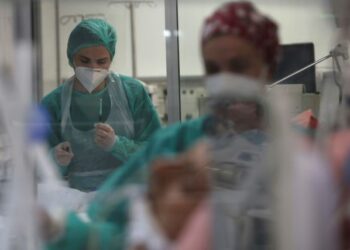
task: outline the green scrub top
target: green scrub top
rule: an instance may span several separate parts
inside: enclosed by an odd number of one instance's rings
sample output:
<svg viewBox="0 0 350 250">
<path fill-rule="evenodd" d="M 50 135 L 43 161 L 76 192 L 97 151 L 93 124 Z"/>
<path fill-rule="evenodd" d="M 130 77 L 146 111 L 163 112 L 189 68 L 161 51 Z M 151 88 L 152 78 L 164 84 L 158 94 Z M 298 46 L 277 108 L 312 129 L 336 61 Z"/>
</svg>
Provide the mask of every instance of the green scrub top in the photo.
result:
<svg viewBox="0 0 350 250">
<path fill-rule="evenodd" d="M 110 154 L 122 161 L 126 161 L 129 157 L 134 152 L 149 139 L 152 134 L 161 127 L 159 118 L 146 91 L 140 82 L 128 76 L 118 75 L 113 74 L 114 77 L 118 77 L 125 93 L 133 121 L 134 133 L 133 139 L 118 135 L 118 131 L 116 131 L 118 137 L 113 147 L 109 150 Z M 70 112 L 73 122 L 74 127 L 83 131 L 90 128 L 94 123 L 99 122 L 99 111 L 96 107 L 92 109 L 89 105 L 85 106 L 84 104 L 91 103 L 96 103 L 98 108 L 99 106 L 96 102 L 102 97 L 103 103 L 102 121 L 104 121 L 108 115 L 110 110 L 110 102 L 107 89 L 94 94 L 83 94 L 73 90 L 72 97 L 72 103 Z M 49 146 L 53 149 L 55 146 L 64 141 L 61 131 L 61 124 L 63 109 L 61 105 L 61 97 L 64 86 L 60 86 L 45 97 L 43 99 L 41 103 L 49 111 L 51 118 L 51 129 L 48 140 Z M 67 167 L 59 166 L 63 175 L 68 175 Z"/>
<path fill-rule="evenodd" d="M 65 249 L 69 250 L 78 249 L 125 249 L 125 243 L 127 231 L 128 215 L 128 209 L 129 203 L 128 199 L 121 199 L 117 196 L 115 201 L 112 194 L 117 190 L 121 190 L 124 185 L 134 183 L 147 183 L 149 162 L 160 156 L 171 157 L 185 151 L 190 148 L 201 139 L 205 138 L 210 120 L 208 116 L 185 122 L 186 123 L 172 125 L 157 132 L 149 141 L 149 143 L 134 155 L 117 171 L 105 182 L 99 190 L 95 199 L 88 208 L 89 222 L 85 222 L 76 213 L 70 213 L 66 220 L 65 231 L 62 237 L 48 245 L 48 249 Z"/>
<path fill-rule="evenodd" d="M 111 105 L 111 101 L 106 87 L 100 91 L 96 93 L 84 93 L 77 91 L 73 91 L 72 96 L 71 111 L 72 121 L 76 129 L 83 131 L 87 131 L 93 129 L 95 124 L 99 122 L 105 122 L 110 112 Z"/>
</svg>

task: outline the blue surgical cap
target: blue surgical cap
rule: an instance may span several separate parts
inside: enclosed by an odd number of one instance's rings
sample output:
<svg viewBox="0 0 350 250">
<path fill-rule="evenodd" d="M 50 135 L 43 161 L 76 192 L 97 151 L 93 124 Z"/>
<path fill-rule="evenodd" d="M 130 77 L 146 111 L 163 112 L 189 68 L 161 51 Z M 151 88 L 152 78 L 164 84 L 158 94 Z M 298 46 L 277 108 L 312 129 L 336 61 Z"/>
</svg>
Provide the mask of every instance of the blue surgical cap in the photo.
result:
<svg viewBox="0 0 350 250">
<path fill-rule="evenodd" d="M 80 49 L 85 48 L 97 46 L 103 46 L 109 51 L 112 60 L 115 54 L 115 50 L 117 39 L 117 35 L 115 30 L 110 24 L 105 21 L 101 19 L 87 19 L 82 21 L 74 28 L 69 37 L 68 41 L 67 50 L 67 54 L 69 63 L 73 68 L 73 57 Z"/>
</svg>

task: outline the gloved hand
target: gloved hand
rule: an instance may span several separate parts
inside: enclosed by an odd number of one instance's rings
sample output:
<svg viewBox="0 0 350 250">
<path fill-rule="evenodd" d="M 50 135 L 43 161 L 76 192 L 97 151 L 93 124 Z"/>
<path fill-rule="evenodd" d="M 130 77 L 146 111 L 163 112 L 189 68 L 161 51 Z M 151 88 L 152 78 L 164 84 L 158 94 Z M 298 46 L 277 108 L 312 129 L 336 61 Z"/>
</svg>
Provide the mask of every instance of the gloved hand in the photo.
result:
<svg viewBox="0 0 350 250">
<path fill-rule="evenodd" d="M 105 150 L 107 150 L 111 148 L 114 144 L 116 140 L 116 135 L 114 130 L 110 125 L 103 123 L 99 123 L 95 125 L 96 130 L 95 135 L 95 140 L 96 144 Z"/>
<path fill-rule="evenodd" d="M 62 166 L 68 166 L 70 163 L 74 155 L 72 151 L 71 146 L 69 142 L 65 141 L 57 145 L 54 150 L 55 158 L 58 164 Z"/>
</svg>

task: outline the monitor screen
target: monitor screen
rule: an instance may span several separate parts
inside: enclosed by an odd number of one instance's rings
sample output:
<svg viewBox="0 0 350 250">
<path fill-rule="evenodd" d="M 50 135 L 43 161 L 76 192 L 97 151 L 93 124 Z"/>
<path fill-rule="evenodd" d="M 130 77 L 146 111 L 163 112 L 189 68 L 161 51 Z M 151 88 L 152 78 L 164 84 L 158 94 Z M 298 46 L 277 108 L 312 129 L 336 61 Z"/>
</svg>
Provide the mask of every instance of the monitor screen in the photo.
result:
<svg viewBox="0 0 350 250">
<path fill-rule="evenodd" d="M 277 81 L 308 65 L 315 62 L 314 43 L 301 43 L 299 44 L 292 44 L 282 45 L 281 52 L 281 58 L 279 63 L 277 66 L 277 70 L 273 78 L 274 81 Z M 316 84 L 315 67 L 313 66 L 302 72 L 288 79 L 284 80 L 281 84 L 304 84 L 304 91 L 307 93 L 316 93 Z"/>
</svg>

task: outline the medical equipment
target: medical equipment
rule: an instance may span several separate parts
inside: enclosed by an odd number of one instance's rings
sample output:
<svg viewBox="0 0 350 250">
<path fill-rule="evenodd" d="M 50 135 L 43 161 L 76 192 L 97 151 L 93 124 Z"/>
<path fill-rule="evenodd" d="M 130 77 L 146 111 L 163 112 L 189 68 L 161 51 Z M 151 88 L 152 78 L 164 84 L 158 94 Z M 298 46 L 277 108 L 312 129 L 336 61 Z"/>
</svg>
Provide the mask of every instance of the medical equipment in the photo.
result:
<svg viewBox="0 0 350 250">
<path fill-rule="evenodd" d="M 272 82 L 279 80 L 301 68 L 302 68 L 306 65 L 313 63 L 315 60 L 315 44 L 311 42 L 306 43 L 299 43 L 283 44 L 280 49 L 280 58 L 277 65 L 276 70 L 272 77 Z M 303 72 L 285 80 L 280 84 L 289 84 L 304 83 L 304 93 L 316 93 L 317 89 L 316 82 L 316 67 L 311 67 Z"/>
<path fill-rule="evenodd" d="M 344 61 L 349 59 L 348 47 L 346 43 L 339 43 L 335 48 L 330 51 L 328 55 L 320 59 L 313 63 L 308 65 L 285 77 L 269 85 L 269 88 L 272 89 L 277 86 L 284 81 L 328 59 L 332 58 L 333 62 L 333 71 L 331 75 L 324 75 L 323 83 L 323 88 L 321 92 L 319 113 L 320 121 L 320 129 L 318 133 L 318 137 L 319 137 L 334 126 L 338 122 L 342 122 L 338 119 L 340 119 L 342 111 L 341 112 L 343 94 L 344 84 L 341 80 L 344 80 L 337 75 L 342 72 L 339 60 L 339 56 Z M 309 96 L 308 100 L 306 99 L 310 104 L 315 103 L 315 97 Z M 312 110 L 316 113 L 318 109 L 316 110 Z M 298 102 L 303 104 L 303 101 Z M 294 102 L 294 106 L 297 102 Z M 335 99 L 330 97 L 335 97 Z M 337 96 L 333 96 L 336 94 Z"/>
<path fill-rule="evenodd" d="M 316 65 L 332 57 L 336 64 L 338 70 L 342 71 L 341 70 L 339 63 L 338 57 L 342 57 L 344 61 L 345 60 L 348 60 L 349 57 L 348 48 L 346 44 L 338 44 L 334 49 L 330 51 L 328 55 L 318 60 L 313 63 L 306 66 L 279 80 L 275 82 L 268 86 L 271 88 L 292 77 Z M 338 87 L 341 88 L 341 86 Z"/>
</svg>

